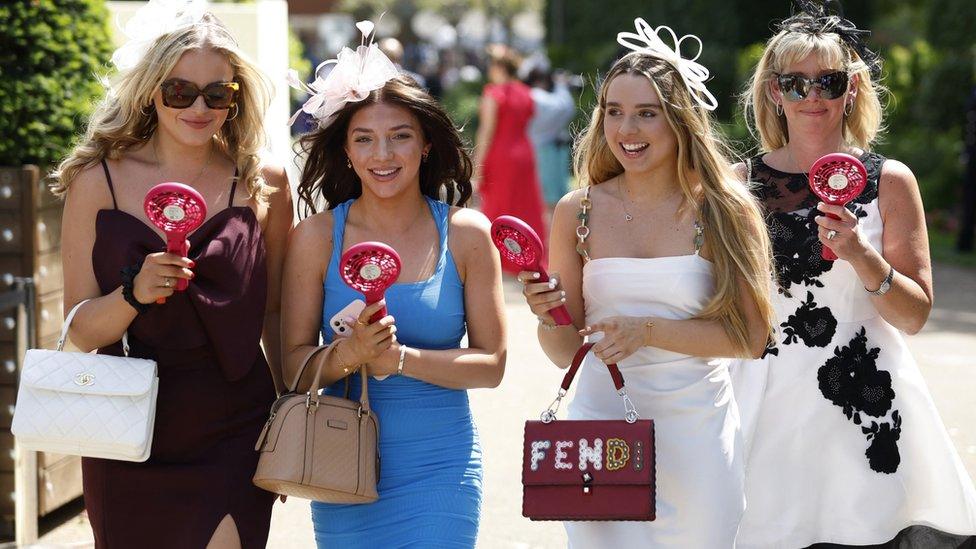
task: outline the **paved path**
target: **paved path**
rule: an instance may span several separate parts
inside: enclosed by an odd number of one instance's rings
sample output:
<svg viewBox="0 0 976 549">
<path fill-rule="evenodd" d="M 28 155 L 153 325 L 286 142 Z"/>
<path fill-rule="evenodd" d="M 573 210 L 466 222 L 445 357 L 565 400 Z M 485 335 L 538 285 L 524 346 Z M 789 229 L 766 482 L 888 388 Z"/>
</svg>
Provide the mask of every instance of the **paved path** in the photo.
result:
<svg viewBox="0 0 976 549">
<path fill-rule="evenodd" d="M 485 461 L 485 493 L 479 549 L 565 548 L 565 535 L 560 523 L 533 523 L 521 517 L 521 493 L 520 482 L 523 420 L 536 417 L 552 399 L 562 373 L 550 364 L 536 343 L 534 318 L 523 303 L 515 282 L 509 281 L 506 285 L 506 298 L 509 323 L 509 356 L 505 379 L 498 389 L 470 391 L 472 407 L 481 434 Z M 940 265 L 935 267 L 936 306 L 923 333 L 908 339 L 948 429 L 972 477 L 976 478 L 976 352 L 976 271 Z M 275 504 L 269 549 L 297 549 L 314 546 L 307 501 L 290 500 L 285 504 Z M 74 519 L 43 537 L 41 547 L 89 547 L 91 537 L 83 517 Z"/>
</svg>

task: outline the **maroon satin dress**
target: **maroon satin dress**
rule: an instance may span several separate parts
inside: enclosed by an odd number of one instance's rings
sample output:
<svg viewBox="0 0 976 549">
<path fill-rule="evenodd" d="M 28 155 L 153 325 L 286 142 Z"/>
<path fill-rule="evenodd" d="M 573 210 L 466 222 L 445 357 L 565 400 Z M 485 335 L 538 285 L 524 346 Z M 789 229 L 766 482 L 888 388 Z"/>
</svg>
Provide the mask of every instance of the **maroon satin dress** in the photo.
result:
<svg viewBox="0 0 976 549">
<path fill-rule="evenodd" d="M 130 356 L 155 359 L 158 365 L 159 389 L 151 457 L 144 463 L 85 458 L 82 463 L 85 501 L 97 548 L 204 548 L 223 517 L 229 514 L 234 520 L 244 548 L 262 548 L 266 545 L 274 496 L 251 484 L 258 457 L 254 445 L 275 397 L 274 385 L 260 345 L 267 294 L 265 248 L 260 225 L 249 206 L 233 206 L 236 177 L 228 207 L 216 213 L 188 237 L 195 275 L 186 291 L 176 293 L 163 304 L 154 304 L 129 326 Z M 115 207 L 98 211 L 93 256 L 94 272 L 103 295 L 121 286 L 120 271 L 125 265 L 141 264 L 147 254 L 166 250 L 164 240 L 140 219 L 118 208 L 108 167 L 102 162 Z M 103 354 L 121 355 L 121 343 L 98 350 Z"/>
</svg>

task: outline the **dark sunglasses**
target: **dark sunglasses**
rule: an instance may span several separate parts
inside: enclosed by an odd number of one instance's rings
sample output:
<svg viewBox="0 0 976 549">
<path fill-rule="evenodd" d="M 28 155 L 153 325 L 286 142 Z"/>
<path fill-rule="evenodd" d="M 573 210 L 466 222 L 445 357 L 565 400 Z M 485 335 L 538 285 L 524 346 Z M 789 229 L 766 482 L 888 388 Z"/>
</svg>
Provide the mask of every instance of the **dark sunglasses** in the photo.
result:
<svg viewBox="0 0 976 549">
<path fill-rule="evenodd" d="M 812 78 L 808 78 L 800 74 L 793 73 L 776 75 L 778 85 L 785 99 L 792 102 L 800 101 L 806 98 L 814 84 L 819 90 L 819 98 L 830 100 L 840 97 L 847 91 L 849 80 L 848 74 L 842 70 Z"/>
<path fill-rule="evenodd" d="M 179 79 L 165 80 L 161 85 L 162 99 L 164 106 L 171 108 L 184 109 L 190 107 L 196 100 L 198 96 L 203 95 L 205 103 L 209 109 L 228 109 L 236 104 L 236 95 L 240 87 L 238 82 L 214 82 L 205 86 L 202 90 L 194 83 Z"/>
</svg>

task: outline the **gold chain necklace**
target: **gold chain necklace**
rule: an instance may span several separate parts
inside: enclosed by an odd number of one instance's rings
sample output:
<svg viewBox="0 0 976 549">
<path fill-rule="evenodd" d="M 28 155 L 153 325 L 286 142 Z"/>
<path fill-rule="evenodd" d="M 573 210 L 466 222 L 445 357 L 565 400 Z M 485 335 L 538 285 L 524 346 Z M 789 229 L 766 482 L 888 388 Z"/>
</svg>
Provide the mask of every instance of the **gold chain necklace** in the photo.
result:
<svg viewBox="0 0 976 549">
<path fill-rule="evenodd" d="M 626 204 L 629 199 L 624 190 L 620 182 L 622 178 L 619 175 L 616 179 L 621 205 L 625 215 L 625 219 L 628 223 L 633 220 L 634 216 L 630 214 Z M 662 206 L 669 203 L 672 197 L 680 191 L 675 191 L 664 200 L 663 200 L 649 212 L 644 212 L 647 213 L 654 212 Z"/>
<path fill-rule="evenodd" d="M 194 178 L 189 182 L 186 183 L 192 187 L 197 181 L 210 166 L 213 156 L 214 147 L 211 142 L 210 150 L 206 161 L 204 165 Z M 161 163 L 158 157 L 155 137 L 152 141 L 152 149 L 156 166 L 156 170 L 161 181 L 164 180 Z"/>
</svg>

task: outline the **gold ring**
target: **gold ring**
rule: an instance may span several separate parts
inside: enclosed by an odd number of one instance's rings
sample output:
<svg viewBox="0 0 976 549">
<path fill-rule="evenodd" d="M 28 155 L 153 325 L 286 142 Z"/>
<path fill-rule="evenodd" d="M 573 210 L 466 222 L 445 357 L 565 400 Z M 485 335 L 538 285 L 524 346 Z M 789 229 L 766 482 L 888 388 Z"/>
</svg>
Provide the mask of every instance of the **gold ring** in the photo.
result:
<svg viewBox="0 0 976 549">
<path fill-rule="evenodd" d="M 357 318 L 356 323 L 357 324 L 365 327 L 369 325 L 367 322 L 362 321 L 362 320 Z"/>
</svg>

